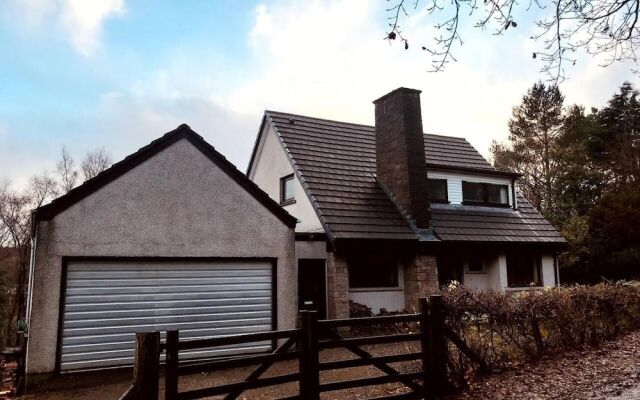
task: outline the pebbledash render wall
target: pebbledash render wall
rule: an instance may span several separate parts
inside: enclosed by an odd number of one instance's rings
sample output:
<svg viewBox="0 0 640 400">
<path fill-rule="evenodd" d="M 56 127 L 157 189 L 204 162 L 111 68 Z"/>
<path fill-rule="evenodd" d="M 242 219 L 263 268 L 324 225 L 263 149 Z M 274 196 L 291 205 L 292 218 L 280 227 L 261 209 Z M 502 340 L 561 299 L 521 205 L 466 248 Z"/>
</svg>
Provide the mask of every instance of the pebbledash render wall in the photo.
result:
<svg viewBox="0 0 640 400">
<path fill-rule="evenodd" d="M 66 256 L 186 257 L 277 257 L 277 329 L 293 328 L 296 320 L 297 278 L 295 268 L 294 231 L 224 172 L 188 141 L 181 139 L 48 221 L 38 222 L 27 360 L 27 374 L 52 373 L 56 368 L 56 355 L 61 287 L 62 258 Z"/>
</svg>

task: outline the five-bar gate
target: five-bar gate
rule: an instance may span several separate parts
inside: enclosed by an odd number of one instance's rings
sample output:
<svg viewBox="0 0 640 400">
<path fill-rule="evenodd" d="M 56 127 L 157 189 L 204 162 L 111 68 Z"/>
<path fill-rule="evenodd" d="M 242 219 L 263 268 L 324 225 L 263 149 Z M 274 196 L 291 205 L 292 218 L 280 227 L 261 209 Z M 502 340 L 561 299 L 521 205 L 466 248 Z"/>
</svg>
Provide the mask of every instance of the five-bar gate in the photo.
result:
<svg viewBox="0 0 640 400">
<path fill-rule="evenodd" d="M 160 343 L 159 332 L 138 334 L 133 385 L 120 399 L 158 400 L 158 369 L 161 351 L 166 352 L 165 400 L 184 400 L 223 395 L 226 400 L 235 399 L 249 390 L 290 383 L 298 381 L 299 393 L 287 399 L 319 399 L 322 393 L 389 383 L 400 383 L 406 388 L 404 392 L 379 399 L 435 399 L 447 389 L 447 336 L 457 345 L 457 337 L 445 327 L 442 300 L 439 296 L 431 296 L 429 300 L 421 299 L 420 313 L 363 318 L 318 321 L 316 311 L 302 311 L 300 317 L 300 327 L 296 329 L 193 340 L 179 340 L 179 331 L 167 331 L 166 342 Z M 179 356 L 180 351 L 271 341 L 275 349 L 272 353 L 243 355 L 222 359 L 180 363 Z M 257 367 L 242 381 L 183 391 L 178 390 L 179 377 L 200 373 L 225 370 L 253 365 Z M 371 365 L 384 374 L 377 376 L 365 376 L 355 379 L 326 382 L 320 379 L 321 371 L 331 371 Z M 373 355 L 362 347 L 372 345 L 411 342 L 417 346 L 404 346 L 411 351 L 400 354 Z M 267 377 L 262 377 L 265 372 L 278 361 L 298 360 L 298 368 L 286 374 Z M 325 349 L 341 348 L 353 354 L 357 358 L 320 362 L 320 353 Z M 367 327 L 396 326 L 402 324 L 409 328 L 399 332 L 387 329 L 388 334 L 362 336 L 353 334 Z M 392 364 L 413 361 L 420 367 L 414 372 L 399 372 Z M 467 348 L 462 350 L 466 353 L 471 351 Z"/>
</svg>

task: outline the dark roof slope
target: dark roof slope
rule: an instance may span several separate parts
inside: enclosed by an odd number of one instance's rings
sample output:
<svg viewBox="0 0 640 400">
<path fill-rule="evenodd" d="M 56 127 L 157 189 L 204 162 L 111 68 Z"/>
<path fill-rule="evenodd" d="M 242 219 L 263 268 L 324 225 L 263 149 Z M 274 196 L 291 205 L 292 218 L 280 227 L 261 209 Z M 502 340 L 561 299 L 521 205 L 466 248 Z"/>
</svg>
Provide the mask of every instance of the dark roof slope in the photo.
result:
<svg viewBox="0 0 640 400">
<path fill-rule="evenodd" d="M 480 171 L 496 172 L 496 169 L 464 138 L 424 134 L 425 154 L 428 165 L 434 167 L 470 169 L 476 169 Z"/>
<path fill-rule="evenodd" d="M 564 242 L 564 240 L 554 227 L 549 224 L 540 213 L 520 196 L 518 196 L 518 212 L 510 209 L 439 204 L 433 204 L 431 208 L 432 212 L 432 221 L 434 229 L 441 240 L 448 241 L 497 242 L 529 243 L 533 242 L 551 243 Z"/>
<path fill-rule="evenodd" d="M 263 205 L 290 227 L 295 227 L 297 220 L 272 199 L 212 146 L 186 124 L 182 124 L 174 130 L 169 132 L 113 165 L 93 178 L 86 181 L 66 194 L 39 208 L 34 211 L 34 220 L 48 220 L 99 189 L 178 141 L 182 139 L 186 139 L 197 148 L 237 183 L 251 194 Z"/>
<path fill-rule="evenodd" d="M 292 161 L 293 166 L 327 233 L 331 239 L 388 239 L 417 240 L 416 234 L 377 182 L 374 127 L 340 122 L 270 111 L 266 111 L 265 118 L 275 131 Z M 524 200 L 519 199 L 520 210 L 505 209 L 495 210 L 485 207 L 432 207 L 434 232 L 439 239 L 450 241 L 565 242 L 554 228 Z M 505 174 L 494 169 L 465 139 L 435 135 L 425 135 L 425 155 L 429 167 L 496 174 Z M 252 166 L 256 148 L 248 169 Z"/>
<path fill-rule="evenodd" d="M 403 239 L 416 240 L 416 235 L 376 181 L 375 150 L 374 138 L 369 127 L 352 124 L 337 123 L 304 117 L 272 112 L 268 112 L 266 116 L 279 135 L 292 159 L 298 176 L 309 196 L 315 209 L 329 236 L 333 239 L 362 238 L 381 239 Z"/>
</svg>

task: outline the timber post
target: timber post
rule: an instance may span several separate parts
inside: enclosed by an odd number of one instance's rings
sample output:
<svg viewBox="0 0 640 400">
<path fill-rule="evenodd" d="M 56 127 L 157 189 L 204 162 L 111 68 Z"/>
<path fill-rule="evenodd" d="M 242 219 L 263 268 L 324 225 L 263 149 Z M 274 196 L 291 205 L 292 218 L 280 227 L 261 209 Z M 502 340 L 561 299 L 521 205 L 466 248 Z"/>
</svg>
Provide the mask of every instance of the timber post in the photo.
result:
<svg viewBox="0 0 640 400">
<path fill-rule="evenodd" d="M 175 330 L 171 330 L 166 332 L 166 345 L 165 349 L 166 353 L 165 376 L 165 400 L 176 400 L 178 397 L 178 364 L 179 360 L 178 356 L 179 352 L 179 331 Z"/>
<path fill-rule="evenodd" d="M 145 332 L 143 333 L 136 333 L 136 343 L 133 382 L 133 393 L 135 393 L 135 398 L 139 400 L 158 400 L 159 388 L 159 378 L 160 336 L 160 332 Z"/>
<path fill-rule="evenodd" d="M 320 400 L 319 375 L 319 359 L 318 336 L 318 320 L 317 311 L 303 311 L 301 314 L 302 323 L 300 357 L 300 397 L 304 399 L 315 400 Z"/>
<path fill-rule="evenodd" d="M 432 394 L 437 398 L 443 395 L 448 387 L 448 382 L 447 364 L 448 352 L 447 343 L 444 330 L 445 318 L 445 314 L 443 300 L 440 295 L 430 295 L 428 302 L 430 353 L 430 366 L 429 370 Z"/>
</svg>

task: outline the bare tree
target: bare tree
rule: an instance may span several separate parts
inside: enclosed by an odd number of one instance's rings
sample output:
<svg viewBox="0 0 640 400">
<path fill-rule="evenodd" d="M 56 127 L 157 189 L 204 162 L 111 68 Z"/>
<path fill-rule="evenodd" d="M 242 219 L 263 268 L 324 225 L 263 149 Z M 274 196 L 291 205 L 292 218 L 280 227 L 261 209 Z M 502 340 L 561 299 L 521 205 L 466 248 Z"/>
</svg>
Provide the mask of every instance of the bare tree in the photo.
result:
<svg viewBox="0 0 640 400">
<path fill-rule="evenodd" d="M 6 180 L 0 187 L 0 229 L 6 233 L 7 237 L 6 245 L 15 249 L 18 256 L 18 280 L 15 297 L 10 302 L 10 314 L 12 322 L 24 314 L 24 307 L 26 303 L 26 281 L 30 248 L 30 243 L 31 211 L 34 204 L 33 202 L 34 196 L 28 193 L 21 193 L 11 190 L 8 182 Z"/>
<path fill-rule="evenodd" d="M 97 175 L 101 172 L 109 168 L 112 163 L 110 155 L 106 151 L 103 146 L 93 151 L 87 153 L 85 157 L 81 163 L 81 169 L 83 173 L 85 180 L 91 179 Z"/>
<path fill-rule="evenodd" d="M 495 35 L 502 35 L 509 29 L 517 29 L 518 23 L 513 16 L 518 9 L 524 7 L 528 11 L 535 7 L 543 16 L 535 22 L 538 32 L 531 38 L 541 43 L 541 50 L 532 54 L 532 58 L 542 62 L 541 71 L 557 82 L 565 78 L 565 66 L 576 64 L 575 53 L 578 49 L 592 55 L 601 54 L 605 56 L 605 66 L 618 61 L 631 60 L 637 64 L 636 50 L 640 42 L 640 28 L 638 22 L 640 11 L 640 0 L 530 0 L 521 4 L 516 0 L 427 0 L 423 3 L 429 15 L 439 19 L 435 26 L 439 33 L 430 44 L 421 47 L 432 56 L 432 71 L 440 71 L 451 61 L 456 61 L 453 51 L 455 46 L 463 44 L 460 27 L 464 22 L 464 17 L 478 16 L 474 26 L 483 30 L 492 27 Z M 400 23 L 402 18 L 407 16 L 406 0 L 397 0 L 395 4 L 387 10 L 390 14 L 390 30 L 385 37 L 389 40 L 401 40 L 405 48 L 409 48 L 408 39 L 401 34 Z M 411 5 L 415 9 L 419 6 L 419 0 L 412 0 Z"/>
<path fill-rule="evenodd" d="M 75 168 L 75 162 L 73 158 L 65 146 L 63 146 L 61 152 L 61 158 L 58 162 L 56 166 L 56 171 L 59 177 L 60 181 L 60 188 L 63 194 L 68 192 L 76 186 L 78 176 L 78 172 Z"/>
<path fill-rule="evenodd" d="M 30 185 L 29 190 L 33 198 L 32 200 L 34 208 L 39 207 L 46 202 L 58 196 L 59 192 L 58 182 L 45 171 L 42 174 L 33 176 L 30 181 Z"/>
</svg>

